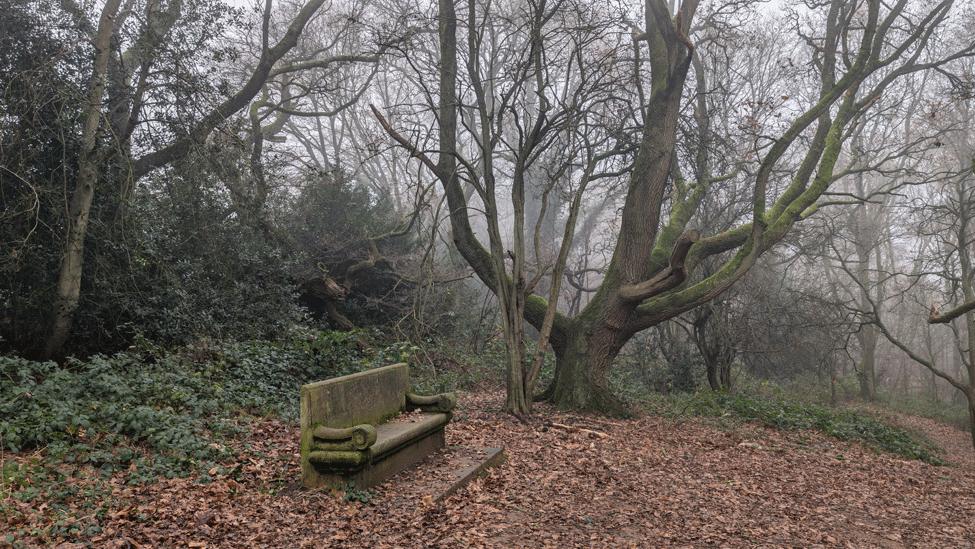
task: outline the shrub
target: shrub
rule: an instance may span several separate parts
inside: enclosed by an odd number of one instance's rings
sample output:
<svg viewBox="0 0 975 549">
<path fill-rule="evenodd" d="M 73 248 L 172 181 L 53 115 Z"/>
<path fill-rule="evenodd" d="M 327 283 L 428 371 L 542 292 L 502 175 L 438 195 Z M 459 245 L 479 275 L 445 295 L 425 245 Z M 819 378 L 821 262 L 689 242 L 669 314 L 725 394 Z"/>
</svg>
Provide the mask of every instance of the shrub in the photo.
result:
<svg viewBox="0 0 975 549">
<path fill-rule="evenodd" d="M 293 420 L 298 416 L 298 387 L 308 381 L 341 375 L 366 368 L 375 363 L 360 349 L 356 334 L 329 332 L 300 334 L 288 342 L 198 343 L 174 354 L 164 354 L 144 342 L 140 349 L 109 356 L 96 355 L 86 360 L 72 360 L 63 368 L 52 362 L 36 362 L 14 357 L 0 357 L 0 444 L 10 451 L 44 447 L 50 460 L 98 465 L 108 471 L 128 466 L 135 461 L 149 469 L 144 474 L 180 475 L 201 464 L 208 464 L 229 457 L 223 445 L 214 443 L 223 434 L 235 431 L 240 412 L 259 415 L 272 414 Z"/>
<path fill-rule="evenodd" d="M 968 411 L 962 395 L 961 401 L 946 401 L 936 400 L 930 396 L 923 396 L 913 395 L 909 396 L 885 394 L 880 394 L 880 400 L 884 405 L 897 412 L 929 418 L 966 431 L 969 427 L 969 420 Z"/>
<path fill-rule="evenodd" d="M 707 391 L 690 394 L 676 395 L 648 404 L 664 415 L 689 415 L 707 417 L 730 417 L 747 421 L 755 421 L 770 427 L 787 430 L 813 429 L 842 440 L 859 441 L 873 448 L 933 464 L 943 464 L 937 454 L 938 450 L 933 444 L 904 430 L 889 425 L 871 416 L 849 410 L 841 410 L 769 396 L 757 397 L 746 394 L 737 394 Z"/>
</svg>

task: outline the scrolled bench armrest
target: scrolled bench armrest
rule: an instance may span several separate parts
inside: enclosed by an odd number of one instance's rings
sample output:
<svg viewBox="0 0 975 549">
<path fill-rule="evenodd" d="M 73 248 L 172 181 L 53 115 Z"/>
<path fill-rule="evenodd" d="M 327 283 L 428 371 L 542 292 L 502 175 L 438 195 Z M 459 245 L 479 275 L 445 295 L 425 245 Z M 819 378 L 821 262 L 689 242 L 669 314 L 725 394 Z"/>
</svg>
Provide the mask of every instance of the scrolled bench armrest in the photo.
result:
<svg viewBox="0 0 975 549">
<path fill-rule="evenodd" d="M 425 412 L 450 413 L 456 406 L 457 398 L 455 393 L 442 393 L 428 396 L 420 395 L 410 392 L 406 392 L 407 407 L 411 409 L 420 409 Z"/>
<path fill-rule="evenodd" d="M 313 440 L 316 446 L 322 449 L 336 449 L 365 450 L 372 446 L 377 440 L 377 432 L 374 426 L 367 424 L 361 424 L 348 428 L 333 428 L 322 426 L 316 427 L 313 431 Z"/>
<path fill-rule="evenodd" d="M 309 462 L 327 471 L 347 471 L 360 469 L 368 463 L 369 459 L 369 453 L 365 451 L 311 451 L 308 455 Z"/>
</svg>

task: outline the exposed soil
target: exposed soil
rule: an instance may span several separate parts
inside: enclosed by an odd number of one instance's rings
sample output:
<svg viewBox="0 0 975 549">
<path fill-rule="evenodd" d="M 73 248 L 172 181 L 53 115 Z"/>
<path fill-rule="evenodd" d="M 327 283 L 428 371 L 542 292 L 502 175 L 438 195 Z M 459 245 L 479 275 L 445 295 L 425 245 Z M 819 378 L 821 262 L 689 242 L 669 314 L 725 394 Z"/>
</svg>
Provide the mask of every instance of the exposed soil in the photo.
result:
<svg viewBox="0 0 975 549">
<path fill-rule="evenodd" d="M 298 487 L 297 426 L 266 420 L 256 425 L 235 477 L 202 484 L 190 479 L 163 480 L 143 487 L 115 483 L 112 511 L 103 519 L 103 533 L 90 541 L 98 547 L 585 547 L 709 546 L 970 547 L 975 545 L 975 471 L 966 433 L 924 420 L 911 420 L 935 442 L 948 448 L 949 466 L 934 466 L 899 458 L 809 432 L 782 432 L 750 425 L 723 430 L 696 420 L 673 421 L 656 417 L 622 420 L 558 413 L 542 406 L 535 424 L 525 424 L 498 412 L 501 395 L 464 395 L 454 422 L 448 428 L 448 444 L 482 447 L 505 446 L 506 462 L 438 504 L 413 486 L 412 478 L 436 476 L 436 458 L 366 494 L 349 494 L 369 501 L 352 503 L 321 492 L 308 492 Z M 24 509 L 26 520 L 40 527 L 49 519 L 44 510 Z M 569 427 L 549 428 L 547 422 Z"/>
</svg>

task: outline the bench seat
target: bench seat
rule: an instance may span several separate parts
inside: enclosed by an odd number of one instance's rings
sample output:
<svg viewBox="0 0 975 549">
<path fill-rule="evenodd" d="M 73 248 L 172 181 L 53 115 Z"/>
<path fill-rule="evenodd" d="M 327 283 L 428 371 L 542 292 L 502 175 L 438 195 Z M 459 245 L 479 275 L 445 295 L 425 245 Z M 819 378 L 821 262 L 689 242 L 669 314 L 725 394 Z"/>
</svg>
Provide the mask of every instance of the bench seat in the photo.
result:
<svg viewBox="0 0 975 549">
<path fill-rule="evenodd" d="M 397 422 L 385 423 L 377 426 L 377 440 L 371 448 L 374 457 L 381 457 L 395 451 L 414 440 L 419 439 L 438 429 L 443 429 L 450 419 L 447 413 L 426 413 L 421 415 L 419 420 L 415 422 Z"/>
</svg>

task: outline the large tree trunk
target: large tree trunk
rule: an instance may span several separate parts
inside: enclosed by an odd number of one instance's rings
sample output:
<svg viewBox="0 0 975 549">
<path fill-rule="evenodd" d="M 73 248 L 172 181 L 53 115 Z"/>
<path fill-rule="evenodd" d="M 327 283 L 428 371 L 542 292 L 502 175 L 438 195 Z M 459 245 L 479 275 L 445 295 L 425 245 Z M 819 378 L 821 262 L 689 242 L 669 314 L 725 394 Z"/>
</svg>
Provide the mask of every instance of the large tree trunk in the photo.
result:
<svg viewBox="0 0 975 549">
<path fill-rule="evenodd" d="M 45 344 L 44 358 L 57 358 L 61 356 L 64 345 L 71 333 L 73 315 L 79 303 L 86 232 L 97 178 L 94 163 L 86 159 L 80 166 L 77 183 L 78 187 L 72 197 L 69 208 L 68 227 L 65 248 L 62 254 L 58 279 L 56 287 L 56 296 L 52 326 Z"/>
<path fill-rule="evenodd" d="M 693 325 L 692 337 L 705 365 L 708 382 L 712 391 L 731 390 L 731 364 L 734 359 L 736 352 L 721 331 L 720 323 L 726 321 L 726 317 L 720 314 L 715 315 L 719 310 L 716 305 L 709 304 L 702 307 L 699 311 Z"/>
<path fill-rule="evenodd" d="M 712 391 L 727 391 L 731 389 L 731 362 L 720 356 L 705 356 L 705 363 L 708 382 Z"/>
<path fill-rule="evenodd" d="M 558 407 L 571 409 L 594 410 L 617 415 L 626 414 L 627 408 L 619 397 L 609 386 L 608 374 L 613 362 L 626 339 L 601 327 L 594 330 L 584 328 L 574 330 L 566 339 L 566 345 L 556 349 L 556 370 L 551 391 L 551 399 Z"/>
<path fill-rule="evenodd" d="M 121 0 L 108 0 L 102 10 L 94 42 L 95 52 L 78 163 L 78 172 L 76 186 L 70 200 L 67 222 L 67 232 L 64 251 L 61 258 L 51 330 L 44 346 L 45 358 L 59 357 L 71 331 L 73 314 L 78 305 L 80 294 L 86 233 L 97 180 L 99 159 L 96 149 L 107 70 L 110 56 L 110 45 Z"/>
</svg>

